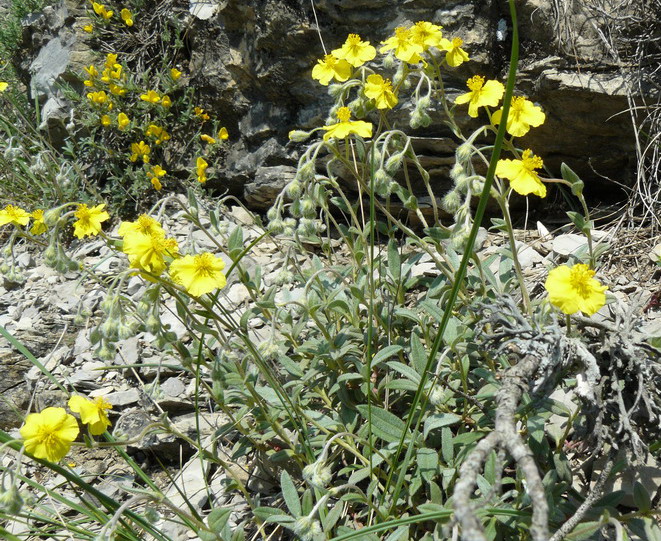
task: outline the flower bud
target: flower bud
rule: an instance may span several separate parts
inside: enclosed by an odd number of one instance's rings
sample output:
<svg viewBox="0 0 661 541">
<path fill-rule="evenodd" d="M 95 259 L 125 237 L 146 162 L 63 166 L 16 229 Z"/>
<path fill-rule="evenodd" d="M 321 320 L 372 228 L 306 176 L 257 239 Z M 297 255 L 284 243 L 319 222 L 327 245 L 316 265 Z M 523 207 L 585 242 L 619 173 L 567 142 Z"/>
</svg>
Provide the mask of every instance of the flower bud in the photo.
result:
<svg viewBox="0 0 661 541">
<path fill-rule="evenodd" d="M 316 537 L 322 534 L 322 530 L 319 522 L 310 517 L 306 516 L 304 517 L 299 517 L 294 523 L 293 530 L 296 536 L 302 541 L 311 541 Z"/>
<path fill-rule="evenodd" d="M 109 344 L 102 343 L 101 347 L 96 350 L 96 354 L 101 360 L 112 361 L 115 359 L 116 355 L 115 347 Z"/>
<path fill-rule="evenodd" d="M 301 165 L 297 172 L 297 176 L 301 181 L 305 182 L 309 182 L 314 180 L 316 171 L 314 161 L 307 161 Z"/>
<path fill-rule="evenodd" d="M 152 334 L 157 334 L 160 329 L 162 325 L 160 319 L 156 315 L 152 313 L 146 320 L 145 325 L 146 330 Z"/>
<path fill-rule="evenodd" d="M 382 61 L 384 69 L 388 71 L 394 68 L 396 64 L 396 60 L 394 56 L 395 55 L 389 54 L 388 55 L 384 57 Z"/>
<path fill-rule="evenodd" d="M 293 235 L 295 227 L 296 227 L 296 220 L 292 218 L 287 218 L 283 220 L 283 234 L 290 236 Z"/>
<path fill-rule="evenodd" d="M 300 208 L 302 215 L 306 218 L 314 218 L 316 215 L 317 207 L 315 201 L 308 197 L 301 200 Z"/>
<path fill-rule="evenodd" d="M 99 331 L 103 337 L 110 341 L 116 340 L 118 335 L 119 323 L 116 319 L 112 318 L 107 318 L 99 327 Z"/>
<path fill-rule="evenodd" d="M 12 485 L 6 490 L 0 489 L 0 511 L 9 515 L 17 515 L 23 507 L 24 501 L 17 487 Z"/>
<path fill-rule="evenodd" d="M 282 219 L 278 218 L 275 219 L 270 221 L 268 225 L 269 231 L 273 234 L 278 235 L 276 234 L 281 234 L 284 230 L 284 224 Z"/>
<path fill-rule="evenodd" d="M 270 223 L 271 222 L 280 216 L 280 214 L 279 207 L 275 206 L 269 208 L 266 214 L 267 219 Z"/>
<path fill-rule="evenodd" d="M 455 214 L 461 205 L 461 196 L 457 190 L 451 190 L 443 197 L 441 205 L 443 209 L 447 212 L 451 214 Z"/>
<path fill-rule="evenodd" d="M 281 285 L 290 284 L 294 279 L 294 273 L 284 267 L 279 273 L 275 276 L 274 281 L 276 285 Z"/>
<path fill-rule="evenodd" d="M 300 130 L 293 130 L 289 132 L 288 136 L 290 141 L 295 142 L 302 142 L 306 141 L 309 137 L 310 136 L 310 132 L 308 132 Z"/>
<path fill-rule="evenodd" d="M 457 147 L 455 153 L 457 162 L 461 163 L 465 163 L 470 161 L 474 152 L 471 143 L 465 142 Z"/>
<path fill-rule="evenodd" d="M 451 178 L 456 181 L 457 179 L 461 177 L 465 177 L 466 175 L 464 168 L 461 164 L 461 163 L 456 162 L 450 171 L 450 178 Z"/>
<path fill-rule="evenodd" d="M 316 488 L 322 489 L 328 486 L 328 485 L 332 479 L 332 474 L 331 469 L 322 462 L 317 461 L 315 463 L 305 466 L 303 470 L 303 478 L 312 486 Z"/>
<path fill-rule="evenodd" d="M 302 191 L 302 187 L 300 183 L 295 178 L 286 186 L 287 193 L 291 199 L 295 200 L 301 195 Z"/>
<path fill-rule="evenodd" d="M 315 235 L 318 231 L 318 221 L 306 218 L 302 218 L 299 222 L 298 229 L 299 234 L 306 236 L 311 236 Z"/>
<path fill-rule="evenodd" d="M 43 220 L 46 226 L 50 228 L 56 225 L 62 213 L 64 206 L 59 206 L 45 211 L 43 216 Z"/>
<path fill-rule="evenodd" d="M 427 95 L 420 98 L 417 103 L 417 108 L 422 112 L 426 112 L 427 108 L 428 110 L 431 104 L 431 98 Z"/>
<path fill-rule="evenodd" d="M 386 161 L 384 167 L 388 174 L 392 176 L 401 168 L 403 160 L 403 153 L 398 153 L 389 157 Z"/>
</svg>

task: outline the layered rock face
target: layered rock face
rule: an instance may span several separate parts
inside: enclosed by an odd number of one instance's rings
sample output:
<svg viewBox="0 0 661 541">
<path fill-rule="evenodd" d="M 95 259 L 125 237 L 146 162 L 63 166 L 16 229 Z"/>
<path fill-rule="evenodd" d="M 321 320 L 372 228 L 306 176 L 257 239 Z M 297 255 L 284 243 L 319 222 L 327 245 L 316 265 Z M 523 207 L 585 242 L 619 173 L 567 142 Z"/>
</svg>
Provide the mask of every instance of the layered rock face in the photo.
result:
<svg viewBox="0 0 661 541">
<path fill-rule="evenodd" d="M 232 135 L 223 174 L 223 186 L 243 198 L 254 208 L 267 208 L 280 188 L 293 177 L 299 148 L 286 138 L 290 129 L 310 129 L 324 124 L 331 99 L 325 88 L 310 78 L 311 69 L 324 52 L 339 46 L 350 32 L 376 44 L 390 36 L 396 27 L 426 20 L 442 25 L 446 36 L 462 36 L 472 61 L 447 72 L 446 84 L 450 99 L 465 90 L 465 79 L 476 73 L 505 80 L 509 59 L 511 25 L 506 2 L 429 0 L 314 0 L 170 0 L 184 14 L 189 57 L 184 63 L 202 102 L 222 119 Z M 585 178 L 590 192 L 591 182 L 601 196 L 615 192 L 615 184 L 604 181 L 605 177 L 628 184 L 635 170 L 635 139 L 629 109 L 630 84 L 614 45 L 607 40 L 613 20 L 603 8 L 592 12 L 573 3 L 522 0 L 518 2 L 521 49 L 517 91 L 542 105 L 547 115 L 546 123 L 519 142 L 543 156 L 551 172 L 558 175 L 560 163 L 564 161 Z M 33 48 L 25 55 L 31 90 L 44 104 L 44 127 L 53 128 L 67 113 L 55 83 L 86 63 L 85 41 L 75 17 L 85 12 L 78 2 L 66 0 L 43 15 L 33 17 L 25 31 Z M 438 116 L 429 128 L 410 130 L 407 113 L 402 110 L 400 126 L 417 138 L 416 147 L 432 174 L 432 181 L 441 197 L 447 182 L 456 141 Z M 468 130 L 472 125 L 463 108 L 458 108 L 459 121 Z"/>
</svg>

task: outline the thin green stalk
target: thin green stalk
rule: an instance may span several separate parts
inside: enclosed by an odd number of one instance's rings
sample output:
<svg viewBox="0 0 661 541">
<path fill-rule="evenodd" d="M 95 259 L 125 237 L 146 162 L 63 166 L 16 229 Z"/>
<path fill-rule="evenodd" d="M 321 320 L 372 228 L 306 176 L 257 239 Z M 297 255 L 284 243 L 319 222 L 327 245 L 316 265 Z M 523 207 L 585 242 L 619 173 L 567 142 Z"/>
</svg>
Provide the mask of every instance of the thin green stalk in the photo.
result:
<svg viewBox="0 0 661 541">
<path fill-rule="evenodd" d="M 508 0 L 512 24 L 512 43 L 509 69 L 503 105 L 503 111 L 496 138 L 484 185 L 475 214 L 474 220 L 463 256 L 447 301 L 446 307 L 435 339 L 430 350 L 427 362 L 415 395 L 413 399 L 397 449 L 393 457 L 395 464 L 406 443 L 406 436 L 414 421 L 416 414 L 414 433 L 417 434 L 424 415 L 427 398 L 424 391 L 430 369 L 442 344 L 444 335 L 448 324 L 463 281 L 466 275 L 468 265 L 479 229 L 481 225 L 489 198 L 498 159 L 499 159 L 505 137 L 507 120 L 515 83 L 519 56 L 518 27 L 514 0 Z M 395 487 L 392 494 L 390 508 L 390 514 L 394 510 L 415 445 L 411 442 L 408 446 L 405 458 L 400 467 Z M 394 469 L 389 472 L 386 488 L 388 488 L 394 473 Z M 385 500 L 387 490 L 382 493 L 381 502 Z"/>
</svg>

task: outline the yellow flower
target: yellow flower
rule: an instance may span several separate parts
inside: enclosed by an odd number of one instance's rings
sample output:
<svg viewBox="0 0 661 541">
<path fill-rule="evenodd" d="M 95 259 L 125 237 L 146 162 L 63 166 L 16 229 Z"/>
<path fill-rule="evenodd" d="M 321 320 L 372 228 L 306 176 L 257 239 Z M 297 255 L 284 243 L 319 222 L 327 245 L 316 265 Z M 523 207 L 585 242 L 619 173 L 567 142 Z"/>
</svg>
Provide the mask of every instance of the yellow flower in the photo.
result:
<svg viewBox="0 0 661 541">
<path fill-rule="evenodd" d="M 455 101 L 456 104 L 462 104 L 469 103 L 468 112 L 469 116 L 476 118 L 478 115 L 478 107 L 489 106 L 494 107 L 498 105 L 504 93 L 505 89 L 500 81 L 490 80 L 484 83 L 484 77 L 476 75 L 467 80 L 467 86 L 470 90 L 470 92 L 458 96 Z"/>
<path fill-rule="evenodd" d="M 154 104 L 160 103 L 161 99 L 161 98 L 157 92 L 153 90 L 148 90 L 147 92 L 141 95 L 140 94 L 140 99 L 147 102 Z"/>
<path fill-rule="evenodd" d="M 368 138 L 372 136 L 372 124 L 364 121 L 350 121 L 350 109 L 347 107 L 341 107 L 337 112 L 337 117 L 340 122 L 322 127 L 326 132 L 322 138 L 326 141 L 332 138 L 344 139 L 351 134 L 356 134 L 364 138 Z"/>
<path fill-rule="evenodd" d="M 206 170 L 209 164 L 202 157 L 198 157 L 196 161 L 196 170 L 197 178 L 198 182 L 203 183 L 207 182 Z"/>
<path fill-rule="evenodd" d="M 92 78 L 97 77 L 98 75 L 98 69 L 93 65 L 91 65 L 87 67 L 84 67 L 84 71 Z"/>
<path fill-rule="evenodd" d="M 375 58 L 376 54 L 376 49 L 372 46 L 371 46 L 369 41 L 363 42 L 358 34 L 349 34 L 346 41 L 341 48 L 333 50 L 332 53 L 338 60 L 346 60 L 351 66 L 358 67 L 366 62 Z"/>
<path fill-rule="evenodd" d="M 105 19 L 109 19 L 113 17 L 114 12 L 110 10 L 107 10 L 106 7 L 102 4 L 95 2 L 92 3 L 92 4 L 94 12 Z"/>
<path fill-rule="evenodd" d="M 104 209 L 105 204 L 101 204 L 90 208 L 85 204 L 79 204 L 74 216 L 79 219 L 73 224 L 74 228 L 74 236 L 80 239 L 87 235 L 94 236 L 98 234 L 102 229 L 101 222 L 108 220 L 110 216 Z"/>
<path fill-rule="evenodd" d="M 120 15 L 126 26 L 130 27 L 134 25 L 133 14 L 127 9 L 125 8 L 121 10 Z"/>
<path fill-rule="evenodd" d="M 109 89 L 111 93 L 119 96 L 123 96 L 126 94 L 127 90 L 123 87 L 122 86 L 111 83 L 110 85 L 109 83 Z"/>
<path fill-rule="evenodd" d="M 94 27 L 92 24 L 88 24 L 82 27 L 82 29 L 87 33 L 92 33 L 94 29 Z"/>
<path fill-rule="evenodd" d="M 118 128 L 121 131 L 125 130 L 128 125 L 130 124 L 130 120 L 128 116 L 124 113 L 122 112 L 120 113 L 119 113 L 117 118 Z"/>
<path fill-rule="evenodd" d="M 165 234 L 147 234 L 135 232 L 127 232 L 124 237 L 122 251 L 128 256 L 129 262 L 131 267 L 157 275 L 160 275 L 165 269 L 167 265 L 165 259 L 166 257 L 173 258 L 177 256 L 178 252 L 178 246 L 176 240 L 172 238 L 165 238 Z"/>
<path fill-rule="evenodd" d="M 47 231 L 47 227 L 44 221 L 44 213 L 42 209 L 38 209 L 32 212 L 31 217 L 33 218 L 34 222 L 29 232 L 34 235 L 38 235 L 43 233 Z"/>
<path fill-rule="evenodd" d="M 153 137 L 156 145 L 160 145 L 162 142 L 170 140 L 171 138 L 170 134 L 163 128 L 159 126 L 154 124 L 150 124 L 146 130 L 145 133 L 146 136 Z"/>
<path fill-rule="evenodd" d="M 374 74 L 368 76 L 367 81 L 364 88 L 364 92 L 367 97 L 375 100 L 376 106 L 379 109 L 391 109 L 399 102 L 392 90 L 392 85 L 390 79 L 383 79 L 382 75 Z"/>
<path fill-rule="evenodd" d="M 570 315 L 580 311 L 589 316 L 595 313 L 606 304 L 605 290 L 609 289 L 594 278 L 595 271 L 584 264 L 576 264 L 571 267 L 564 265 L 558 267 L 550 271 L 544 286 L 549 294 L 549 301 L 564 313 Z"/>
<path fill-rule="evenodd" d="M 70 449 L 72 443 L 79 434 L 79 428 L 76 419 L 62 408 L 58 407 L 49 407 L 38 413 L 29 414 L 20 430 L 20 434 L 24 441 L 26 452 L 39 459 L 46 459 L 55 463 L 65 456 Z"/>
<path fill-rule="evenodd" d="M 221 140 L 226 140 L 229 138 L 229 134 L 227 128 L 225 127 L 221 127 L 218 132 L 217 137 Z"/>
<path fill-rule="evenodd" d="M 177 81 L 181 77 L 182 73 L 181 71 L 175 68 L 171 68 L 170 71 L 170 75 L 173 81 Z"/>
<path fill-rule="evenodd" d="M 439 47 L 442 37 L 442 27 L 426 21 L 420 21 L 415 23 L 410 30 L 411 34 L 411 41 L 420 45 L 426 50 L 431 47 Z"/>
<path fill-rule="evenodd" d="M 105 66 L 108 69 L 114 69 L 121 68 L 121 65 L 117 62 L 118 56 L 117 54 L 113 53 L 108 53 L 106 57 Z"/>
<path fill-rule="evenodd" d="M 107 104 L 109 109 L 113 108 L 111 102 L 110 104 L 109 98 L 105 91 L 99 91 L 97 92 L 91 92 L 87 94 L 87 98 L 93 103 L 97 105 L 102 105 Z"/>
<path fill-rule="evenodd" d="M 30 219 L 30 214 L 24 210 L 18 207 L 9 204 L 2 210 L 0 210 L 0 226 L 10 223 L 17 225 L 24 226 L 28 224 Z"/>
<path fill-rule="evenodd" d="M 143 163 L 149 163 L 151 150 L 148 144 L 147 145 L 143 140 L 138 143 L 131 143 L 131 151 L 132 153 L 129 159 L 132 162 L 137 162 L 138 158 L 142 157 Z"/>
<path fill-rule="evenodd" d="M 164 95 L 161 100 L 161 105 L 164 107 L 171 107 L 172 104 L 171 99 L 168 95 Z"/>
<path fill-rule="evenodd" d="M 101 125 L 105 127 L 107 127 L 111 125 L 112 123 L 111 117 L 107 115 L 103 115 L 100 120 Z"/>
<path fill-rule="evenodd" d="M 135 222 L 122 222 L 118 230 L 118 236 L 123 237 L 132 233 L 140 233 L 146 235 L 155 235 L 164 237 L 165 233 L 160 223 L 153 218 L 145 214 L 141 214 Z"/>
<path fill-rule="evenodd" d="M 351 75 L 351 66 L 346 60 L 337 58 L 332 54 L 326 54 L 323 59 L 319 59 L 312 70 L 312 78 L 319 81 L 324 86 L 328 85 L 332 79 L 342 82 L 346 81 Z"/>
<path fill-rule="evenodd" d="M 167 171 L 163 169 L 160 165 L 156 165 L 151 168 L 151 170 L 147 172 L 147 176 L 150 180 L 154 188 L 158 191 L 162 190 L 162 185 L 160 181 L 160 178 L 166 175 Z"/>
<path fill-rule="evenodd" d="M 534 194 L 542 198 L 546 196 L 546 187 L 541 181 L 535 170 L 543 167 L 543 160 L 538 156 L 534 155 L 529 148 L 523 152 L 521 161 L 517 159 L 513 160 L 505 159 L 498 161 L 495 173 L 499 177 L 508 179 L 513 190 L 522 195 Z"/>
<path fill-rule="evenodd" d="M 194 113 L 198 118 L 204 122 L 210 119 L 209 115 L 206 113 L 204 109 L 196 106 L 195 108 L 194 106 Z"/>
<path fill-rule="evenodd" d="M 99 435 L 104 433 L 111 423 L 105 410 L 112 409 L 112 405 L 106 401 L 103 397 L 98 397 L 93 400 L 88 399 L 78 395 L 72 395 L 68 402 L 69 409 L 76 413 L 80 413 L 81 423 L 89 425 L 89 430 L 92 435 Z"/>
<path fill-rule="evenodd" d="M 201 140 L 209 144 L 214 144 L 218 141 L 212 137 L 206 134 L 201 134 L 200 137 Z"/>
<path fill-rule="evenodd" d="M 455 37 L 450 41 L 444 38 L 440 39 L 438 49 L 446 51 L 446 61 L 449 66 L 456 67 L 469 60 L 468 54 L 462 49 L 463 41 L 461 38 Z"/>
<path fill-rule="evenodd" d="M 536 106 L 524 97 L 516 96 L 512 98 L 506 126 L 508 133 L 516 137 L 520 137 L 524 135 L 529 131 L 530 127 L 537 127 L 543 124 L 545 120 L 545 116 L 540 107 Z M 493 114 L 492 121 L 495 125 L 499 125 L 502 115 L 502 108 Z"/>
<path fill-rule="evenodd" d="M 399 59 L 408 63 L 417 63 L 421 61 L 420 53 L 424 50 L 423 45 L 418 42 L 414 41 L 411 31 L 404 27 L 397 27 L 394 36 L 384 41 L 383 45 L 378 52 L 384 53 L 393 49 L 395 56 Z"/>
<path fill-rule="evenodd" d="M 169 273 L 174 282 L 180 284 L 193 296 L 198 297 L 219 288 L 223 288 L 226 284 L 226 278 L 222 271 L 226 265 L 223 260 L 208 252 L 197 255 L 189 255 L 172 262 L 170 266 Z"/>
<path fill-rule="evenodd" d="M 8 89 L 9 85 L 7 82 L 1 81 L 0 82 L 0 92 L 4 92 Z"/>
</svg>

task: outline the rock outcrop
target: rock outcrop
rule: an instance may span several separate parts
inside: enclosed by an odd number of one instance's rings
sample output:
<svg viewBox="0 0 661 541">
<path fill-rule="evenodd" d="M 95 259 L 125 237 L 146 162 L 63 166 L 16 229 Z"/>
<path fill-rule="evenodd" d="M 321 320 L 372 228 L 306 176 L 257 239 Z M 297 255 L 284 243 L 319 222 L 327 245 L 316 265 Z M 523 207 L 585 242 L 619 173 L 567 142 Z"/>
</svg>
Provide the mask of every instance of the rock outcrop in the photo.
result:
<svg viewBox="0 0 661 541">
<path fill-rule="evenodd" d="M 387 0 L 288 0 L 168 0 L 186 19 L 183 23 L 189 56 L 184 63 L 201 102 L 221 117 L 233 136 L 224 167 L 223 188 L 246 198 L 254 208 L 268 208 L 273 196 L 290 176 L 299 150 L 286 136 L 292 128 L 307 129 L 323 125 L 331 98 L 310 76 L 311 68 L 324 51 L 321 38 L 328 50 L 341 45 L 348 33 L 355 32 L 375 44 L 389 36 L 396 27 L 425 19 L 444 26 L 444 34 L 462 36 L 472 61 L 447 74 L 447 91 L 451 97 L 465 90 L 465 80 L 475 72 L 504 80 L 508 64 L 511 33 L 507 3 L 417 0 L 394 2 Z M 623 184 L 630 183 L 635 170 L 635 140 L 629 108 L 630 85 L 614 45 L 604 40 L 604 29 L 613 23 L 607 14 L 592 13 L 584 6 L 569 6 L 565 12 L 558 14 L 556 4 L 537 0 L 518 1 L 521 44 L 518 90 L 541 104 L 547 114 L 547 122 L 520 142 L 543 156 L 551 172 L 557 175 L 563 160 L 584 177 L 600 197 L 615 192 L 615 183 L 604 183 L 605 176 Z M 70 0 L 66 0 L 25 21 L 26 51 L 22 62 L 31 93 L 43 103 L 44 128 L 53 129 L 66 117 L 66 106 L 56 85 L 81 67 L 90 53 L 80 22 L 87 9 Z M 421 139 L 452 137 L 442 122 L 434 122 L 429 128 L 408 131 Z M 441 154 L 427 154 L 426 161 L 443 163 L 452 159 L 452 144 L 443 144 Z M 442 194 L 447 167 L 431 178 Z M 419 150 L 424 155 L 440 145 L 427 145 Z M 459 121 L 470 127 L 470 119 L 466 116 Z"/>
</svg>

